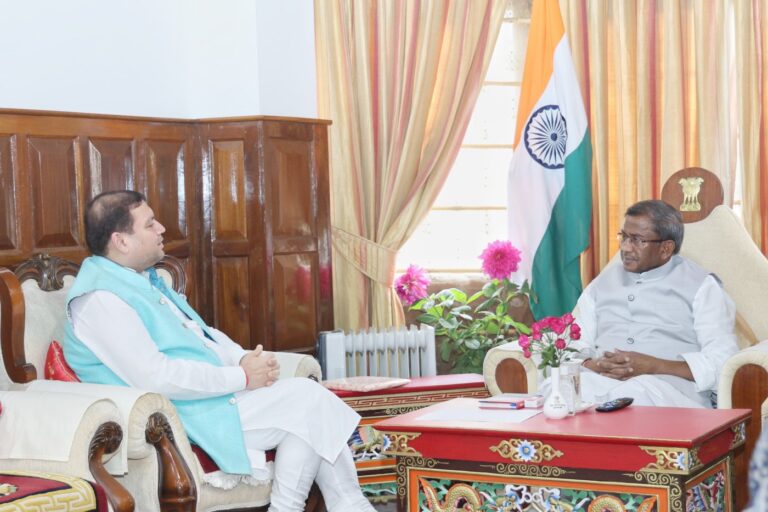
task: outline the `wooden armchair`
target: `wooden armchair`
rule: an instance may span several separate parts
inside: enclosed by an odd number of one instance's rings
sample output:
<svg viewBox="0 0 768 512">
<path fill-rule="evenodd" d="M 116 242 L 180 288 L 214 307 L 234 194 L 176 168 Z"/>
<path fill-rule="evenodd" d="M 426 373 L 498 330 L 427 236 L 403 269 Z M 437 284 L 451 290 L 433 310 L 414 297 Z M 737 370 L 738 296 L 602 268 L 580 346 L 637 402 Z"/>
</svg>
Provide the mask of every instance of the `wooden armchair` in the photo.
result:
<svg viewBox="0 0 768 512">
<path fill-rule="evenodd" d="M 723 203 L 723 190 L 718 178 L 708 171 L 698 168 L 689 168 L 676 172 L 666 183 L 662 192 L 662 199 L 679 209 L 685 223 L 685 235 L 680 254 L 690 259 L 718 275 L 737 307 L 736 328 L 741 350 L 727 361 L 720 375 L 718 393 L 718 408 L 746 408 L 752 410 L 752 418 L 747 427 L 746 443 L 737 450 L 734 481 L 737 511 L 745 506 L 747 498 L 747 473 L 750 456 L 764 423 L 768 418 L 768 341 L 758 342 L 768 339 L 768 295 L 768 260 L 754 243 L 736 214 Z M 489 351 L 484 363 L 483 371 L 488 389 L 493 394 L 504 392 L 532 392 L 538 389 L 539 376 L 534 364 L 523 356 L 515 342 Z"/>
<path fill-rule="evenodd" d="M 127 472 L 117 479 L 131 492 L 140 511 L 165 510 L 179 511 L 244 509 L 265 510 L 269 502 L 270 484 L 253 485 L 235 481 L 215 470 L 206 472 L 192 447 L 172 404 L 165 398 L 153 393 L 146 393 L 130 412 L 127 435 L 128 449 Z M 0 319 L 3 360 L 11 380 L 16 383 L 32 383 L 41 372 L 51 339 L 62 339 L 66 293 L 78 270 L 76 264 L 55 257 L 37 256 L 17 266 L 14 273 L 0 268 L 0 301 L 2 308 Z M 303 376 L 321 381 L 320 366 L 314 358 L 300 354 L 278 353 L 282 376 Z M 187 284 L 183 265 L 171 255 L 156 265 L 159 274 L 179 293 L 184 293 Z M 308 502 L 306 510 L 325 510 L 316 487 Z M 91 386 L 77 383 L 55 383 L 73 386 Z M 126 388 L 118 387 L 113 392 L 124 392 Z"/>
</svg>

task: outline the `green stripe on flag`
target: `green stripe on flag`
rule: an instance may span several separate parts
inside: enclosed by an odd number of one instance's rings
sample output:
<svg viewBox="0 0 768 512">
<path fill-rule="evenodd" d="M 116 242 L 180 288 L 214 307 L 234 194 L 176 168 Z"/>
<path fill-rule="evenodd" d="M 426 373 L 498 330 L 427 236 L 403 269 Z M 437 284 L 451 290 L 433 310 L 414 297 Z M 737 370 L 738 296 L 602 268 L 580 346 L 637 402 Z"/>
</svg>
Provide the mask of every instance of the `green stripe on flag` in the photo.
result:
<svg viewBox="0 0 768 512">
<path fill-rule="evenodd" d="M 555 203 L 548 226 L 534 257 L 531 282 L 533 291 L 539 301 L 530 305 L 536 320 L 548 316 L 559 316 L 573 309 L 582 290 L 579 256 L 588 247 L 592 205 L 591 190 L 591 172 L 592 150 L 588 130 L 584 135 L 581 143 L 564 161 L 565 184 Z"/>
</svg>

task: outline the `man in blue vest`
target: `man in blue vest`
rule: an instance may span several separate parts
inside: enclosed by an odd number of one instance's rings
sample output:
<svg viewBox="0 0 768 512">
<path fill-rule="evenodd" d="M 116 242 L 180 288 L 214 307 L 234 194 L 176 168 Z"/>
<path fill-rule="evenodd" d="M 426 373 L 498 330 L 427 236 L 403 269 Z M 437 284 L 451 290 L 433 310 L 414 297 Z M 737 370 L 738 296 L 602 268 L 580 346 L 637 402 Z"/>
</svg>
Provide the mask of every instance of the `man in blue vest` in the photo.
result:
<svg viewBox="0 0 768 512">
<path fill-rule="evenodd" d="M 270 511 L 302 511 L 312 483 L 316 479 L 329 511 L 374 511 L 361 492 L 353 462 L 346 441 L 359 422 L 359 416 L 333 394 L 314 381 L 302 378 L 278 379 L 279 368 L 273 355 L 259 347 L 248 352 L 221 332 L 206 325 L 185 299 L 167 288 L 152 268 L 163 256 L 163 228 L 141 194 L 131 191 L 116 191 L 99 194 L 87 204 L 85 223 L 87 244 L 93 255 L 85 260 L 68 296 L 68 319 L 64 347 L 65 357 L 81 380 L 87 382 L 129 386 L 161 393 L 172 399 L 190 440 L 204 449 L 224 472 L 264 480 L 271 476 L 263 452 L 276 447 Z"/>
</svg>

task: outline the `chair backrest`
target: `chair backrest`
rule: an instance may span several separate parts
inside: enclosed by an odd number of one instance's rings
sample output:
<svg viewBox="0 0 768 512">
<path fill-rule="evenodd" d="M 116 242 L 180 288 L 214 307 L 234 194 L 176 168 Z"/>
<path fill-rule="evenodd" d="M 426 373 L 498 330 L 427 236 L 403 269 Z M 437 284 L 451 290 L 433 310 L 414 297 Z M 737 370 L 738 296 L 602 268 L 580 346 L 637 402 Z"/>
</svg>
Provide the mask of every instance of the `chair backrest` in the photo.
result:
<svg viewBox="0 0 768 512">
<path fill-rule="evenodd" d="M 722 188 L 718 178 L 714 174 L 699 168 L 689 168 L 677 172 L 667 181 L 662 193 L 662 198 L 680 210 L 686 223 L 684 239 L 680 253 L 718 276 L 737 307 L 737 332 L 740 346 L 745 347 L 768 338 L 768 296 L 765 292 L 768 287 L 768 261 L 754 242 L 733 210 L 722 204 Z M 697 186 L 701 192 L 694 193 Z"/>
<path fill-rule="evenodd" d="M 12 273 L 6 269 L 0 272 L 0 349 L 0 389 L 10 388 L 15 383 L 25 383 L 38 378 L 43 378 L 45 361 L 49 345 L 53 340 L 62 341 L 66 319 L 65 314 L 66 298 L 80 265 L 54 256 L 38 254 L 18 265 Z M 160 276 L 179 293 L 184 293 L 187 284 L 183 264 L 174 256 L 167 256 L 155 266 Z"/>
</svg>

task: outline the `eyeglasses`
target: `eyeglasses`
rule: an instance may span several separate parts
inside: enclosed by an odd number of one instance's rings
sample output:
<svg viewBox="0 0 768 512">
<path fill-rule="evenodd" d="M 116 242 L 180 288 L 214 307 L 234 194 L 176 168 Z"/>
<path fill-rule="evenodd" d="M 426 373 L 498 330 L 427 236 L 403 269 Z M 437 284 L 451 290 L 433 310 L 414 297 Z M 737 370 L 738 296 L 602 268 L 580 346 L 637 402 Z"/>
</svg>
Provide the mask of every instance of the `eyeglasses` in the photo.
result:
<svg viewBox="0 0 768 512">
<path fill-rule="evenodd" d="M 620 244 L 622 244 L 626 241 L 630 243 L 630 245 L 636 248 L 643 249 L 650 243 L 660 243 L 666 241 L 661 239 L 650 240 L 644 239 L 635 235 L 630 235 L 622 231 L 619 231 L 616 236 Z"/>
</svg>

